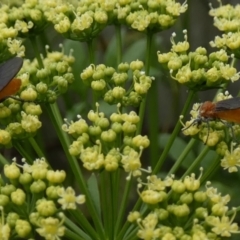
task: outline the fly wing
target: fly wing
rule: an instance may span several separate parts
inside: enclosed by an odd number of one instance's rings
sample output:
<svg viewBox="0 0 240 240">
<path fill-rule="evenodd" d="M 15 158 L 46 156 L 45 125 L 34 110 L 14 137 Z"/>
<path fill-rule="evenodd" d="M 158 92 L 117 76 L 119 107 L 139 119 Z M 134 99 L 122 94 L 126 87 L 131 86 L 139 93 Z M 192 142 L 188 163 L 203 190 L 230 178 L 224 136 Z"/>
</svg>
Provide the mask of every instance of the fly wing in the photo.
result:
<svg viewBox="0 0 240 240">
<path fill-rule="evenodd" d="M 23 64 L 23 59 L 18 57 L 13 57 L 15 58 L 10 59 L 2 64 L 0 66 L 0 91 L 12 80 L 19 71 L 21 68 Z"/>
<path fill-rule="evenodd" d="M 227 99 L 217 102 L 216 101 L 215 110 L 216 112 L 221 111 L 226 111 L 235 109 L 239 109 L 240 107 L 240 97 L 236 97 L 228 99 Z"/>
</svg>

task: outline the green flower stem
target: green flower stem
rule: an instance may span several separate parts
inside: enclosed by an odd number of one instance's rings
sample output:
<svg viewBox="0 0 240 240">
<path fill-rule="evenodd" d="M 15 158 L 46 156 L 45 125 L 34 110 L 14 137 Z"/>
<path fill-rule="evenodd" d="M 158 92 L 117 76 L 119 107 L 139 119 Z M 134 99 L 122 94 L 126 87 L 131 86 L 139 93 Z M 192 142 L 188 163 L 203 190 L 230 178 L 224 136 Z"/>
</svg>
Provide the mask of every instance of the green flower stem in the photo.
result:
<svg viewBox="0 0 240 240">
<path fill-rule="evenodd" d="M 73 232 L 68 229 L 65 229 L 65 233 L 64 236 L 66 239 L 77 240 L 90 240 L 92 239 L 87 236 L 85 237 L 80 237 L 83 235 L 79 235 L 79 231 L 77 234 Z"/>
<path fill-rule="evenodd" d="M 161 155 L 156 166 L 153 171 L 153 174 L 155 174 L 159 172 L 161 167 L 165 160 L 176 138 L 179 133 L 180 130 L 182 126 L 180 122 L 181 121 L 178 121 L 172 133 L 170 138 Z M 192 101 L 192 99 L 195 93 L 194 91 L 190 90 L 188 94 L 188 96 L 183 109 L 181 115 L 185 116 L 186 112 L 187 112 Z"/>
<path fill-rule="evenodd" d="M 93 40 L 89 40 L 87 43 L 89 54 L 89 58 L 90 64 L 95 64 L 95 57 L 93 44 Z M 92 91 L 93 100 L 92 103 L 92 109 L 96 108 L 95 107 L 96 102 L 98 101 L 98 97 L 95 91 Z"/>
<path fill-rule="evenodd" d="M 87 239 L 98 239 L 98 236 L 96 232 L 90 224 L 89 222 L 84 215 L 81 210 L 75 211 L 77 210 L 70 210 L 69 212 L 71 217 L 74 217 L 72 218 L 68 219 L 70 218 L 65 217 L 65 221 L 64 222 L 67 227 L 74 231 L 74 233 L 78 234 L 78 236 L 86 237 L 84 238 Z M 71 219 L 75 219 L 78 224 L 80 221 L 82 229 L 80 229 L 78 225 L 77 225 L 69 219 Z M 87 232 L 88 234 L 88 235 L 86 234 Z"/>
<path fill-rule="evenodd" d="M 100 175 L 101 196 L 102 202 L 102 210 L 104 225 L 105 231 L 108 239 L 112 239 L 112 235 L 113 225 L 112 227 L 113 221 L 113 215 L 112 217 L 113 211 L 113 198 L 112 200 L 113 194 L 111 184 L 110 173 L 103 171 Z"/>
<path fill-rule="evenodd" d="M 159 127 L 158 108 L 158 103 L 157 98 L 158 94 L 157 81 L 153 81 L 152 85 L 149 92 L 148 99 L 148 106 L 149 106 L 147 110 L 148 112 L 148 123 L 150 144 L 149 149 L 150 153 L 150 157 L 149 158 L 151 162 L 151 166 L 155 166 L 157 163 L 159 151 L 158 136 L 159 138 Z"/>
<path fill-rule="evenodd" d="M 150 156 L 149 158 L 151 162 L 151 166 L 155 166 L 156 164 L 159 151 L 159 146 L 158 141 L 159 131 L 158 133 L 159 128 L 158 109 L 158 103 L 157 99 L 158 95 L 158 82 L 156 81 L 152 81 L 152 85 L 148 93 L 147 99 L 147 103 L 148 109 L 147 108 L 148 116 L 148 120 L 149 138 L 151 143 L 149 147 Z M 150 68 L 152 55 L 151 53 L 153 33 L 150 31 L 148 31 L 147 38 L 146 60 L 146 74 L 149 75 L 150 73 Z M 140 118 L 143 119 L 143 117 Z"/>
<path fill-rule="evenodd" d="M 29 142 L 37 154 L 39 158 L 43 157 L 46 158 L 45 155 L 42 150 L 37 143 L 34 138 L 33 139 L 32 137 L 28 139 Z"/>
<path fill-rule="evenodd" d="M 125 237 L 121 239 L 128 240 L 136 240 L 140 239 L 137 237 L 137 233 L 139 229 L 136 227 L 133 229 L 132 228 L 128 235 L 124 236 Z M 120 240 L 119 238 L 118 240 Z"/>
<path fill-rule="evenodd" d="M 90 64 L 95 64 L 95 57 L 93 44 L 93 40 L 91 40 L 87 42 L 87 44 L 89 52 L 89 58 Z"/>
<path fill-rule="evenodd" d="M 44 68 L 44 67 L 40 53 L 37 46 L 36 38 L 37 37 L 33 36 L 29 38 L 31 43 L 34 50 L 35 55 L 37 59 L 40 69 L 43 68 Z"/>
<path fill-rule="evenodd" d="M 0 155 L 0 162 L 2 165 L 9 164 L 9 163 L 5 157 L 1 154 Z"/>
<path fill-rule="evenodd" d="M 151 51 L 152 45 L 152 41 L 153 33 L 149 31 L 147 35 L 147 41 L 146 58 L 145 63 L 146 75 L 149 75 L 150 67 Z M 143 122 L 145 113 L 146 106 L 147 94 L 142 100 L 141 105 L 140 103 L 140 108 L 139 112 L 140 122 L 138 124 L 136 134 L 137 135 L 141 133 L 142 129 Z M 151 136 L 152 137 L 150 133 L 150 138 L 152 142 Z M 151 117 L 149 119 L 151 122 Z M 156 112 L 154 111 L 149 111 L 152 112 Z M 151 125 L 151 123 L 148 124 Z M 156 133 L 156 128 L 155 131 Z M 151 107 L 152 109 L 152 106 Z M 156 119 L 156 116 L 155 117 Z M 150 130 L 151 132 L 151 129 Z"/>
<path fill-rule="evenodd" d="M 125 215 L 125 211 L 128 205 L 129 196 L 132 184 L 132 178 L 128 181 L 126 181 L 126 184 L 124 188 L 123 196 L 121 200 L 121 204 L 119 208 L 119 213 L 115 227 L 116 231 L 117 234 L 118 232 L 117 238 L 115 239 L 120 240 L 124 239 L 124 235 L 125 235 L 127 230 L 131 224 L 130 222 L 126 221 L 123 227 L 119 233 L 120 226 L 123 220 L 123 218 Z M 140 200 L 139 203 L 140 205 Z"/>
<path fill-rule="evenodd" d="M 79 184 L 80 188 L 86 196 L 86 203 L 88 207 L 91 216 L 97 231 L 100 239 L 104 239 L 105 236 L 104 233 L 103 227 L 98 215 L 97 211 L 92 201 L 91 196 L 87 188 L 82 174 L 77 161 L 73 156 L 71 156 L 68 150 L 68 146 L 70 145 L 69 140 L 67 136 L 63 131 L 61 128 L 63 123 L 60 115 L 59 110 L 56 104 L 45 105 L 48 114 L 52 122 L 62 146 L 72 170 L 73 173 L 78 184 Z"/>
<path fill-rule="evenodd" d="M 107 215 L 107 211 L 109 210 L 108 205 L 109 205 L 107 197 L 108 195 L 108 188 L 107 183 L 109 182 L 105 182 L 105 177 L 106 177 L 104 172 L 100 173 L 99 183 L 100 189 L 100 193 L 101 205 L 101 209 L 103 221 L 104 227 L 106 230 L 108 222 Z"/>
<path fill-rule="evenodd" d="M 22 145 L 19 141 L 14 141 L 13 144 L 14 148 L 19 152 L 22 157 L 26 159 L 27 163 L 32 164 L 33 162 L 34 157 L 30 155 L 30 153 L 28 152 L 30 152 L 28 148 L 28 150 L 24 147 Z"/>
<path fill-rule="evenodd" d="M 123 54 L 122 46 L 122 42 L 121 29 L 121 25 L 117 24 L 119 25 L 115 25 L 116 37 L 117 54 L 117 65 L 119 65 L 122 61 L 122 52 Z"/>
<path fill-rule="evenodd" d="M 184 174 L 181 179 L 182 179 L 191 173 L 195 171 L 194 170 L 198 167 L 199 167 L 200 162 L 201 162 L 208 152 L 209 151 L 209 147 L 207 146 L 204 147 L 204 148 L 198 156 L 194 161 L 191 166 L 189 166 L 187 170 Z"/>
<path fill-rule="evenodd" d="M 130 180 L 126 181 L 126 186 L 125 184 L 123 194 L 121 199 L 121 203 L 119 207 L 117 221 L 116 220 L 115 230 L 116 228 L 115 234 L 118 234 L 119 232 L 120 227 L 122 223 L 123 219 L 125 215 L 125 209 L 127 209 L 129 198 L 129 196 L 132 184 L 132 177 Z M 126 229 L 122 229 L 120 233 L 117 237 L 117 238 L 115 237 L 114 239 L 123 239 L 122 236 L 125 232 Z"/>
<path fill-rule="evenodd" d="M 188 154 L 192 149 L 194 145 L 197 141 L 196 140 L 192 138 L 188 144 L 184 149 L 180 156 L 179 156 L 177 160 L 168 173 L 168 175 L 175 174 L 178 169 L 181 165 L 182 163 L 185 159 Z"/>
<path fill-rule="evenodd" d="M 119 205 L 121 197 L 121 196 L 118 194 L 122 192 L 118 190 L 122 189 L 121 188 L 120 181 L 121 178 L 120 171 L 118 168 L 115 172 L 111 173 L 111 186 L 113 194 L 112 199 L 113 197 L 113 218 L 112 229 L 114 230 L 113 235 L 114 237 L 111 239 L 115 239 L 116 237 L 117 232 L 116 231 L 116 223 L 119 217 L 120 212 L 119 211 Z"/>
<path fill-rule="evenodd" d="M 202 177 L 201 178 L 201 182 L 204 182 L 210 179 L 211 179 L 211 177 L 218 169 L 220 165 L 220 156 L 217 156 L 212 162 L 211 160 L 211 165 L 206 168 L 208 169 L 205 169 Z"/>
</svg>

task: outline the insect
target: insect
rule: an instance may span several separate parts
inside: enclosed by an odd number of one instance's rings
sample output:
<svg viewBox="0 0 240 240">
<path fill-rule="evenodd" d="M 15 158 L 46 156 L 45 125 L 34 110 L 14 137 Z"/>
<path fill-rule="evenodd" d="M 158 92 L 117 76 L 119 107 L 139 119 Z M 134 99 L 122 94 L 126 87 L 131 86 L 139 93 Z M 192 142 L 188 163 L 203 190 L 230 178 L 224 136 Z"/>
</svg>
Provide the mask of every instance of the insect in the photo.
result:
<svg viewBox="0 0 240 240">
<path fill-rule="evenodd" d="M 228 122 L 240 124 L 240 97 L 236 97 L 232 98 L 219 101 L 215 103 L 208 101 L 204 102 L 200 107 L 198 116 L 187 128 L 183 129 L 183 131 L 187 129 L 193 125 L 199 125 L 203 122 L 207 123 L 208 130 L 208 134 L 205 143 L 206 143 L 208 139 L 210 126 L 209 125 L 209 121 L 214 120 L 218 120 L 222 122 L 229 127 L 230 127 L 232 134 L 233 137 L 234 135 L 233 130 L 231 126 L 226 124 L 223 120 L 227 121 Z"/>
<path fill-rule="evenodd" d="M 199 113 L 200 117 L 211 120 L 217 119 L 221 120 L 225 120 L 229 122 L 232 122 L 240 124 L 240 97 L 236 97 L 232 98 L 219 101 L 215 103 L 213 103 L 209 101 L 203 103 L 200 108 Z"/>
<path fill-rule="evenodd" d="M 9 97 L 12 97 L 12 95 L 16 94 L 19 89 L 20 89 L 21 85 L 21 80 L 13 77 L 15 77 L 15 76 L 20 70 L 23 64 L 23 59 L 19 57 L 15 57 L 8 60 L 2 64 L 0 66 L 0 102 Z"/>
</svg>

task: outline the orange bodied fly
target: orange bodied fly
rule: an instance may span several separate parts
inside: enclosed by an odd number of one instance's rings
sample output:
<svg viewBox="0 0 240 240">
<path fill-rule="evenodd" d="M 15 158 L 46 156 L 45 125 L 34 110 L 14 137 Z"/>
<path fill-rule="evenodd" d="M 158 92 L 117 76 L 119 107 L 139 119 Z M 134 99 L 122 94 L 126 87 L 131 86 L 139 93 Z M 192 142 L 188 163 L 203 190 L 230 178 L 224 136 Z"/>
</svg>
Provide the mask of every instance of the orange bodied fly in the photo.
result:
<svg viewBox="0 0 240 240">
<path fill-rule="evenodd" d="M 0 102 L 9 97 L 11 97 L 17 93 L 21 86 L 21 80 L 16 78 L 14 78 L 21 68 L 23 64 L 23 59 L 18 57 L 14 57 L 14 58 L 8 60 L 2 64 L 0 66 Z"/>
</svg>

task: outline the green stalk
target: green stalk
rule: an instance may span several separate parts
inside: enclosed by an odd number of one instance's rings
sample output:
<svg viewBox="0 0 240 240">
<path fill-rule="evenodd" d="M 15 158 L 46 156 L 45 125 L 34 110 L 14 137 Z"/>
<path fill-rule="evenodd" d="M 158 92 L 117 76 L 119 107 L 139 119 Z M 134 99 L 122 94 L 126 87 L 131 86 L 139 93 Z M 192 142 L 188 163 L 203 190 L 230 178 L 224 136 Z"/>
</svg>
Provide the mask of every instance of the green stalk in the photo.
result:
<svg viewBox="0 0 240 240">
<path fill-rule="evenodd" d="M 129 194 L 131 189 L 132 183 L 132 177 L 130 180 L 126 181 L 126 184 L 124 188 L 123 196 L 121 200 L 121 205 L 120 205 L 118 213 L 119 213 L 115 227 L 116 231 L 118 234 L 116 239 L 119 240 L 123 239 L 124 235 L 129 227 L 131 223 L 127 221 L 125 223 L 123 227 L 119 233 L 120 225 L 122 224 L 123 218 L 125 215 L 126 210 L 128 205 L 129 198 Z M 138 201 L 139 203 L 140 205 L 140 201 Z"/>
<path fill-rule="evenodd" d="M 79 234 L 79 231 L 77 234 L 73 232 L 68 229 L 66 229 L 65 232 L 64 237 L 66 237 L 66 239 L 77 240 L 91 240 L 91 238 L 87 237 L 85 236 L 87 235 Z"/>
<path fill-rule="evenodd" d="M 40 53 L 37 46 L 36 37 L 34 36 L 32 36 L 29 38 L 31 43 L 34 50 L 35 55 L 37 59 L 40 69 L 43 68 L 44 68 L 44 67 Z"/>
<path fill-rule="evenodd" d="M 45 155 L 37 143 L 34 138 L 32 138 L 32 137 L 28 139 L 29 142 L 37 154 L 39 158 L 43 157 L 46 158 Z"/>
<path fill-rule="evenodd" d="M 182 163 L 185 159 L 188 154 L 192 149 L 194 145 L 197 141 L 196 140 L 192 138 L 188 144 L 184 149 L 181 154 L 178 158 L 177 160 L 168 173 L 168 175 L 175 174 L 178 169 L 181 165 Z"/>
<path fill-rule="evenodd" d="M 93 40 L 91 40 L 87 42 L 87 44 L 89 52 L 89 58 L 90 64 L 95 64 L 95 57 L 93 44 Z"/>
<path fill-rule="evenodd" d="M 26 150 L 19 141 L 14 141 L 13 144 L 14 148 L 20 153 L 20 155 L 26 159 L 27 163 L 33 163 L 33 161 L 34 157 L 29 154 L 29 150 Z"/>
<path fill-rule="evenodd" d="M 122 61 L 122 52 L 123 52 L 122 48 L 122 44 L 121 29 L 121 25 L 115 25 L 116 36 L 116 40 L 117 54 L 117 65 L 119 65 Z"/>
<path fill-rule="evenodd" d="M 147 35 L 147 41 L 146 58 L 145 63 L 146 75 L 149 75 L 150 67 L 151 54 L 152 42 L 153 34 L 150 30 Z M 141 105 L 140 103 L 140 107 L 139 114 L 140 120 L 137 127 L 136 135 L 139 135 L 141 133 L 142 129 L 142 127 L 144 119 L 145 112 L 146 106 L 147 94 L 142 100 Z M 155 134 L 152 135 L 153 139 Z M 148 119 L 151 121 L 151 117 Z M 156 128 L 155 131 L 156 133 Z M 151 140 L 151 135 L 150 138 Z M 151 126 L 151 122 L 150 123 Z M 155 117 L 156 119 L 156 116 Z"/>
<path fill-rule="evenodd" d="M 82 236 L 84 231 L 85 236 L 87 232 L 88 234 L 87 236 L 91 239 L 98 239 L 98 234 L 91 225 L 89 221 L 80 209 L 76 210 L 71 210 L 69 211 L 70 215 L 70 219 L 66 217 L 65 218 L 65 222 L 66 226 L 72 230 L 80 236 Z M 74 224 L 76 223 L 80 223 L 81 229 L 80 229 L 78 225 Z M 86 238 L 87 240 L 87 237 Z"/>
<path fill-rule="evenodd" d="M 63 123 L 57 106 L 56 103 L 54 104 L 46 105 L 46 109 L 48 114 L 55 129 L 59 139 L 61 143 L 65 154 L 67 158 L 77 183 L 79 184 L 80 188 L 86 196 L 86 203 L 88 207 L 91 216 L 97 231 L 99 235 L 99 239 L 104 239 L 105 236 L 102 224 L 100 219 L 99 218 L 97 211 L 92 201 L 91 196 L 88 190 L 77 160 L 72 156 L 70 154 L 68 150 L 68 146 L 70 145 L 69 140 L 65 132 L 63 132 L 62 127 L 61 129 Z"/>
<path fill-rule="evenodd" d="M 155 174 L 159 172 L 161 167 L 165 160 L 176 138 L 179 133 L 182 126 L 180 122 L 181 121 L 178 121 L 172 133 L 170 138 L 161 155 L 156 166 L 155 167 L 153 171 L 153 174 Z M 181 113 L 181 115 L 183 115 L 184 116 L 189 108 L 190 105 L 192 101 L 192 99 L 195 93 L 194 91 L 190 90 L 188 94 L 188 97 L 186 101 L 183 109 Z"/>
<path fill-rule="evenodd" d="M 199 167 L 199 165 L 203 159 L 209 151 L 209 147 L 207 146 L 204 147 L 204 148 L 192 164 L 193 165 L 189 166 L 187 170 L 184 174 L 181 179 L 182 179 L 191 173 L 195 171 L 194 170 L 198 167 Z"/>
<path fill-rule="evenodd" d="M 111 238 L 114 239 L 116 235 L 116 233 L 115 224 L 118 218 L 119 212 L 119 196 L 120 188 L 119 183 L 120 178 L 119 169 L 113 172 L 110 172 L 110 181 L 112 196 L 112 204 L 113 208 L 112 217 L 112 221 L 111 225 L 112 229 L 112 233 Z"/>
<path fill-rule="evenodd" d="M 212 162 L 211 160 L 211 165 L 206 168 L 208 169 L 205 169 L 202 177 L 201 178 L 201 182 L 204 182 L 210 179 L 211 179 L 211 177 L 217 170 L 218 169 L 219 169 L 220 160 L 220 156 L 217 156 Z"/>
</svg>

